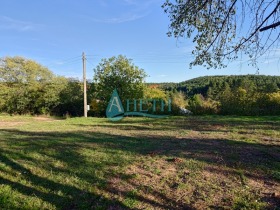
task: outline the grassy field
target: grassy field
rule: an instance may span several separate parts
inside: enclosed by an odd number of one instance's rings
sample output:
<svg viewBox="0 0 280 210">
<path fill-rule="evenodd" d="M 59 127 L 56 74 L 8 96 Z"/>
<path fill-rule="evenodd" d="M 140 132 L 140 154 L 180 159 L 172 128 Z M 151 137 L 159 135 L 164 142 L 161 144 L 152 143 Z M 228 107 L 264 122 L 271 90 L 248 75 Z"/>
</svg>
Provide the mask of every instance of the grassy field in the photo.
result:
<svg viewBox="0 0 280 210">
<path fill-rule="evenodd" d="M 224 116 L 182 117 L 173 117 L 166 119 L 127 118 L 119 122 L 110 122 L 105 119 L 89 118 L 74 118 L 63 120 L 41 117 L 20 117 L 0 116 L 0 209 L 135 209 L 280 209 L 280 117 L 228 117 Z"/>
</svg>

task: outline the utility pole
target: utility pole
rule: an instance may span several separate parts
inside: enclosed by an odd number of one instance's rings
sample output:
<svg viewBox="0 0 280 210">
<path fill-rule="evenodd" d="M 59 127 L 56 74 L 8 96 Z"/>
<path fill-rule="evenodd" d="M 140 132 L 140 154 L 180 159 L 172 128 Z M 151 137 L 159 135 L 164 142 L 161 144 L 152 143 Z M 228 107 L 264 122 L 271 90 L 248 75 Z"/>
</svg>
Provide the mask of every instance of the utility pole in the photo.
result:
<svg viewBox="0 0 280 210">
<path fill-rule="evenodd" d="M 86 76 L 86 57 L 84 52 L 82 53 L 83 69 L 83 77 L 84 93 L 84 117 L 87 117 L 87 91 Z"/>
</svg>

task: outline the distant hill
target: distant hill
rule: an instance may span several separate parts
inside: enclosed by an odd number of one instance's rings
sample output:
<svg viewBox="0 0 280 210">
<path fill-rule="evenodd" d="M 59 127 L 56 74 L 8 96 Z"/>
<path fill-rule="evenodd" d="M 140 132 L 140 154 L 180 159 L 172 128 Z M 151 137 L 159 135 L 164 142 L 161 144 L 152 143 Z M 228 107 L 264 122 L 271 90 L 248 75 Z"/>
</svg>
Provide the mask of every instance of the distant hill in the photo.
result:
<svg viewBox="0 0 280 210">
<path fill-rule="evenodd" d="M 181 91 L 185 93 L 189 97 L 195 94 L 201 94 L 204 96 L 209 96 L 212 98 L 217 98 L 220 92 L 224 90 L 226 86 L 229 86 L 232 90 L 241 86 L 246 89 L 250 88 L 255 90 L 259 92 L 274 92 L 280 89 L 280 76 L 253 75 L 233 75 L 231 76 L 205 76 L 192 79 L 183 82 L 177 83 L 158 83 L 159 87 L 165 90 L 174 91 Z M 152 83 L 155 85 L 156 83 Z"/>
</svg>

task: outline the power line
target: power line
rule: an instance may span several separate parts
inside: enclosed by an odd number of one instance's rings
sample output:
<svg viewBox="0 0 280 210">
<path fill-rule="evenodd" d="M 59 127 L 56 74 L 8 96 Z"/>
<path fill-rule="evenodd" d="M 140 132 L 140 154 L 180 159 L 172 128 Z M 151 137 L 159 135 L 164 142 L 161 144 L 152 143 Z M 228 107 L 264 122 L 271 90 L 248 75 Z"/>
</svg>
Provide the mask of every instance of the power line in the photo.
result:
<svg viewBox="0 0 280 210">
<path fill-rule="evenodd" d="M 96 66 L 87 59 L 85 60 L 90 64 L 92 64 L 90 65 L 94 68 Z"/>
<path fill-rule="evenodd" d="M 80 63 L 81 56 L 75 56 L 77 57 L 67 58 L 69 59 L 59 60 L 48 64 L 45 66 L 51 67 L 59 65 L 64 65 L 77 62 L 79 61 Z"/>
</svg>

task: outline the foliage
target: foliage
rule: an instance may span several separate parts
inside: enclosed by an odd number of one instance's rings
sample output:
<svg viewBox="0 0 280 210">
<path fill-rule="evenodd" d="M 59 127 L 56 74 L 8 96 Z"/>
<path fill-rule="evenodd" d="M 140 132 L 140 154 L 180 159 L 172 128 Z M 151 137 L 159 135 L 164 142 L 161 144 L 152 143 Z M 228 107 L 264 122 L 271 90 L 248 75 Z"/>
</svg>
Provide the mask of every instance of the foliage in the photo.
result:
<svg viewBox="0 0 280 210">
<path fill-rule="evenodd" d="M 158 114 L 162 114 L 166 112 L 166 113 L 170 114 L 167 110 L 167 108 L 166 107 L 170 98 L 166 92 L 159 88 L 158 89 L 158 85 L 145 84 L 144 89 L 144 93 L 143 97 L 144 101 L 145 104 L 143 109 L 148 110 L 147 113 Z M 164 101 L 165 107 L 164 111 L 161 110 L 162 106 L 161 102 L 159 101 Z M 137 110 L 140 110 L 140 103 L 138 103 L 137 106 Z M 155 106 L 154 104 L 155 102 Z"/>
<path fill-rule="evenodd" d="M 180 114 L 181 108 L 186 108 L 187 104 L 188 104 L 186 98 L 185 94 L 183 92 L 173 91 L 175 92 L 170 92 L 172 103 L 172 113 L 176 115 Z"/>
<path fill-rule="evenodd" d="M 280 115 L 280 93 L 278 90 L 278 92 L 263 94 L 258 98 L 257 103 L 259 107 L 261 113 L 259 114 L 274 115 Z"/>
<path fill-rule="evenodd" d="M 215 104 L 212 108 L 216 110 L 211 113 L 231 114 L 248 115 L 272 115 L 280 112 L 278 110 L 277 99 L 273 100 L 268 96 L 271 94 L 276 96 L 280 86 L 280 76 L 249 75 L 245 75 L 243 76 L 209 76 L 201 77 L 178 83 L 168 83 L 158 84 L 161 89 L 168 91 L 182 91 L 190 99 L 189 102 L 192 110 L 202 109 L 202 103 L 207 102 L 209 107 L 212 102 Z M 197 93 L 200 98 L 204 100 L 199 100 L 198 96 L 194 97 Z"/>
<path fill-rule="evenodd" d="M 60 103 L 59 93 L 65 88 L 66 82 L 65 78 L 56 76 L 49 70 L 32 60 L 26 59 L 22 57 L 6 57 L 0 59 L 0 87 L 1 85 L 0 94 L 0 110 L 3 112 L 7 112 L 11 114 L 47 114 Z"/>
<path fill-rule="evenodd" d="M 268 94 L 269 100 L 271 103 L 276 104 L 279 106 L 280 106 L 280 91 L 279 91 L 277 92 L 276 92 Z"/>
<path fill-rule="evenodd" d="M 102 112 L 104 116 L 104 114 L 112 93 L 114 89 L 117 89 L 119 95 L 122 100 L 129 99 L 138 99 L 143 98 L 144 90 L 144 81 L 146 74 L 143 70 L 134 65 L 131 60 L 124 56 L 120 55 L 117 57 L 112 57 L 108 59 L 102 59 L 98 66 L 94 70 L 94 84 L 95 92 L 93 97 L 95 100 L 99 100 L 99 104 Z M 100 110 L 97 111 L 100 112 Z"/>
<path fill-rule="evenodd" d="M 52 114 L 60 116 L 67 116 L 65 115 L 74 116 L 82 116 L 83 114 L 83 107 L 84 109 L 83 100 L 83 85 L 78 79 L 70 78 L 67 81 L 65 88 L 62 89 L 60 93 L 59 98 L 60 103 L 53 109 Z"/>
<path fill-rule="evenodd" d="M 148 85 L 146 86 L 144 86 L 144 94 L 143 98 L 146 99 L 160 99 L 167 100 L 167 96 L 165 92 L 159 88 L 155 87 L 152 87 Z"/>
<path fill-rule="evenodd" d="M 276 92 L 280 86 L 280 76 L 251 75 L 237 75 L 235 76 L 205 76 L 196 78 L 182 82 L 178 83 L 166 83 L 160 84 L 160 87 L 165 90 L 173 90 L 182 91 L 186 93 L 187 97 L 191 97 L 196 94 L 201 94 L 205 97 L 209 97 L 213 99 L 218 100 L 220 96 L 225 89 L 226 86 L 228 86 L 232 89 L 235 89 L 241 86 L 246 86 L 250 85 L 255 91 L 260 92 L 268 93 L 272 92 Z"/>
<path fill-rule="evenodd" d="M 188 109 L 194 113 L 195 114 L 216 114 L 219 112 L 220 104 L 220 103 L 211 99 L 206 99 L 200 94 L 196 94 L 189 100 L 188 101 Z"/>
<path fill-rule="evenodd" d="M 152 83 L 146 85 L 143 83 L 146 75 L 144 71 L 133 65 L 130 60 L 123 56 L 120 56 L 102 60 L 95 70 L 94 82 L 88 85 L 88 99 L 91 109 L 88 116 L 104 116 L 105 110 L 113 89 L 117 88 L 121 99 L 162 99 L 167 102 L 168 98 L 172 98 L 172 114 L 179 114 L 180 108 L 188 108 L 196 114 L 216 114 L 261 115 L 275 115 L 280 114 L 280 98 L 279 100 L 280 77 L 274 76 L 255 75 L 237 76 L 217 76 L 201 77 L 178 83 L 164 83 L 160 84 Z M 81 116 L 83 113 L 83 92 L 82 83 L 76 79 L 68 79 L 56 76 L 49 70 L 34 61 L 20 57 L 7 57 L 0 59 L 0 111 L 12 114 L 51 114 L 61 116 Z M 161 106 L 157 103 L 158 108 Z"/>
<path fill-rule="evenodd" d="M 192 53 L 195 57 L 194 61 L 189 66 L 199 65 L 203 65 L 208 68 L 220 68 L 226 66 L 226 60 L 230 61 L 238 58 L 238 56 L 244 54 L 249 56 L 251 64 L 256 65 L 258 57 L 266 53 L 273 45 L 277 50 L 279 34 L 279 28 L 272 27 L 262 35 L 258 31 L 265 26 L 274 23 L 277 25 L 274 21 L 279 20 L 279 12 L 280 2 L 275 0 L 270 1 L 256 0 L 252 1 L 246 0 L 236 1 L 238 0 L 167 0 L 162 6 L 170 18 L 170 22 L 168 36 L 174 36 L 175 38 L 184 37 L 191 38 L 196 45 Z"/>
</svg>

